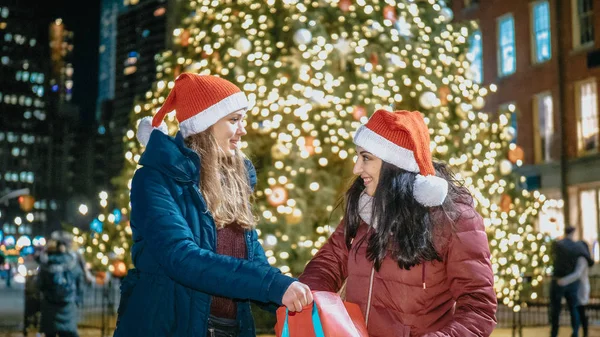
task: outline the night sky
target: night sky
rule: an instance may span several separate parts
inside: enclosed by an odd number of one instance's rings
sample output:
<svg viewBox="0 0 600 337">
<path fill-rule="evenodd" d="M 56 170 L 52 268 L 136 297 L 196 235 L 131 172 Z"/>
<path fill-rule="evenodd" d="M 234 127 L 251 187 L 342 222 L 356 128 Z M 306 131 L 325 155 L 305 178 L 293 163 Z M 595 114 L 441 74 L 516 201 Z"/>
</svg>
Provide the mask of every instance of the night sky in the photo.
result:
<svg viewBox="0 0 600 337">
<path fill-rule="evenodd" d="M 74 31 L 74 42 L 73 63 L 74 71 L 73 102 L 79 106 L 81 116 L 83 121 L 89 123 L 93 121 L 96 105 L 96 100 L 98 88 L 98 66 L 99 30 L 100 0 L 38 0 L 43 10 L 54 18 L 62 18 L 67 30 Z"/>
</svg>

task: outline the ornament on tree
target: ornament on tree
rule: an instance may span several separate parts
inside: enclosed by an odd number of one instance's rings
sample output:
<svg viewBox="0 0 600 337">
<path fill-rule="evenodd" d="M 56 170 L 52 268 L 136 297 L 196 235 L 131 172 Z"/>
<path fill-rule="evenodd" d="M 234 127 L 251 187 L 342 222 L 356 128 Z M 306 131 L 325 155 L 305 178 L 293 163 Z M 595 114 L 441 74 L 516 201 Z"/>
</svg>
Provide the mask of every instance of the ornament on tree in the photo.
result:
<svg viewBox="0 0 600 337">
<path fill-rule="evenodd" d="M 340 0 L 338 4 L 338 5 L 341 11 L 345 13 L 349 11 L 352 4 L 351 0 Z"/>
<path fill-rule="evenodd" d="M 500 209 L 504 212 L 509 212 L 512 204 L 512 198 L 507 194 L 502 194 L 500 204 Z"/>
<path fill-rule="evenodd" d="M 183 47 L 187 47 L 189 44 L 190 33 L 189 30 L 185 29 L 184 29 L 180 36 L 180 45 Z"/>
<path fill-rule="evenodd" d="M 390 54 L 388 58 L 390 63 L 394 66 L 397 67 L 401 67 L 406 65 L 400 56 L 396 54 Z"/>
<path fill-rule="evenodd" d="M 504 159 L 500 162 L 499 166 L 499 170 L 501 175 L 507 175 L 511 174 L 513 169 L 513 165 L 509 160 L 505 159 Z"/>
<path fill-rule="evenodd" d="M 383 11 L 383 15 L 384 19 L 390 20 L 393 23 L 395 23 L 397 19 L 396 10 L 395 12 L 395 7 L 390 5 L 388 5 L 384 7 Z"/>
<path fill-rule="evenodd" d="M 406 17 L 402 16 L 396 21 L 396 22 L 395 26 L 400 36 L 407 37 L 412 37 L 413 35 L 411 31 L 411 26 L 406 19 Z"/>
<path fill-rule="evenodd" d="M 355 106 L 353 110 L 353 117 L 355 120 L 360 121 L 362 117 L 368 116 L 367 115 L 366 109 L 362 106 Z"/>
<path fill-rule="evenodd" d="M 451 93 L 451 91 L 449 87 L 445 85 L 439 88 L 438 91 L 440 102 L 443 105 L 447 105 L 448 103 L 448 97 Z"/>
<path fill-rule="evenodd" d="M 309 44 L 312 40 L 312 33 L 307 29 L 304 28 L 297 30 L 293 37 L 294 42 L 298 45 L 305 45 Z"/>
<path fill-rule="evenodd" d="M 252 44 L 247 38 L 243 37 L 241 37 L 241 38 L 237 40 L 234 46 L 236 50 L 240 51 L 242 54 L 246 54 L 251 51 Z"/>
<path fill-rule="evenodd" d="M 524 151 L 521 147 L 514 144 L 511 144 L 511 149 L 509 149 L 508 154 L 508 159 L 511 163 L 516 164 L 518 160 L 523 161 L 524 159 Z"/>
<path fill-rule="evenodd" d="M 516 131 L 514 127 L 510 126 L 509 126 L 505 128 L 503 132 L 504 136 L 508 141 L 512 141 L 515 137 L 516 135 Z"/>
<path fill-rule="evenodd" d="M 271 150 L 271 154 L 272 158 L 276 160 L 280 160 L 284 159 L 289 152 L 285 146 L 281 144 L 277 143 L 272 146 Z"/>
<path fill-rule="evenodd" d="M 126 265 L 123 261 L 119 260 L 115 260 L 112 265 L 114 270 L 112 272 L 115 277 L 119 278 L 123 278 L 127 273 L 127 269 Z"/>
<path fill-rule="evenodd" d="M 453 20 L 453 12 L 450 8 L 446 7 L 444 7 L 440 12 L 440 16 L 442 20 L 442 22 L 447 23 Z"/>
<path fill-rule="evenodd" d="M 267 198 L 270 205 L 274 207 L 284 204 L 287 200 L 288 199 L 288 195 L 287 191 L 284 187 L 280 186 L 275 186 L 271 189 L 272 193 Z"/>
<path fill-rule="evenodd" d="M 379 63 L 379 58 L 377 53 L 375 52 L 371 53 L 371 54 L 369 59 L 371 64 L 374 64 L 372 65 L 377 66 Z"/>
<path fill-rule="evenodd" d="M 456 111 L 457 115 L 462 119 L 467 119 L 468 117 L 469 112 L 471 111 L 472 107 L 471 105 L 463 102 L 457 106 Z"/>
<path fill-rule="evenodd" d="M 308 137 L 305 137 L 304 149 L 308 152 L 309 155 L 313 155 L 315 153 L 315 149 L 314 142 L 315 138 L 311 136 L 306 136 Z"/>
<path fill-rule="evenodd" d="M 475 109 L 480 110 L 484 108 L 485 104 L 485 100 L 483 97 L 479 96 L 476 98 L 471 103 L 471 104 Z"/>
<path fill-rule="evenodd" d="M 286 223 L 290 225 L 295 225 L 301 222 L 302 220 L 302 212 L 298 209 L 294 209 L 292 213 L 290 214 L 286 214 L 285 219 L 286 219 Z"/>
<path fill-rule="evenodd" d="M 426 109 L 430 109 L 439 106 L 440 102 L 440 101 L 437 96 L 433 92 L 429 91 L 422 93 L 419 99 L 419 102 L 422 107 Z"/>
<path fill-rule="evenodd" d="M 268 249 L 272 249 L 277 244 L 278 240 L 276 236 L 272 234 L 267 234 L 263 243 L 263 246 Z"/>
</svg>

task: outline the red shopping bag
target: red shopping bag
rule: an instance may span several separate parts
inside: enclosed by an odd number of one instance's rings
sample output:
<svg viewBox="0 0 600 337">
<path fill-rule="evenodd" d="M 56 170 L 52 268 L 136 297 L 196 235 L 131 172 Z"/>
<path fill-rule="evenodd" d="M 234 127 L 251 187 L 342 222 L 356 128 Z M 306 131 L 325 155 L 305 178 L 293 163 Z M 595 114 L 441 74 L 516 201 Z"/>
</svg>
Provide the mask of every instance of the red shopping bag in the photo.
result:
<svg viewBox="0 0 600 337">
<path fill-rule="evenodd" d="M 280 307 L 277 311 L 277 322 L 275 328 L 277 337 L 368 337 L 367 329 L 363 315 L 358 305 L 347 302 L 343 302 L 338 294 L 330 292 L 320 291 L 313 291 L 314 304 L 305 307 L 298 313 L 288 312 L 285 307 Z"/>
</svg>

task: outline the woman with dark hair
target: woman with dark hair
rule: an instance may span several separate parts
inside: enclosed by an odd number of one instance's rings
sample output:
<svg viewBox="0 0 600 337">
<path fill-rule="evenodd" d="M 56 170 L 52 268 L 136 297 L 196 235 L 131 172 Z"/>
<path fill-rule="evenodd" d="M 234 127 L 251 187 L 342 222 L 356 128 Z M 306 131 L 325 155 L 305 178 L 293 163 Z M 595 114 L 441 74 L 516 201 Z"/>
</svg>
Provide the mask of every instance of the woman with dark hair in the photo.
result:
<svg viewBox="0 0 600 337">
<path fill-rule="evenodd" d="M 419 112 L 378 110 L 365 125 L 360 127 L 354 136 L 358 157 L 353 170 L 357 177 L 345 195 L 344 218 L 328 241 L 308 264 L 300 280 L 314 290 L 338 292 L 346 281 L 345 295 L 346 300 L 360 305 L 371 337 L 454 336 L 458 337 L 489 336 L 496 324 L 495 313 L 497 305 L 489 248 L 482 218 L 473 208 L 473 200 L 467 189 L 457 182 L 446 165 L 432 161 L 428 128 Z"/>
<path fill-rule="evenodd" d="M 250 307 L 250 300 L 274 309 L 283 304 L 291 311 L 298 311 L 313 300 L 307 286 L 271 267 L 257 238 L 256 225 L 250 206 L 250 196 L 256 181 L 256 174 L 253 167 L 240 150 L 241 139 L 246 133 L 244 123 L 248 102 L 244 93 L 232 83 L 218 77 L 184 73 L 179 76 L 164 104 L 153 119 L 143 119 L 138 127 L 138 139 L 146 148 L 139 162 L 141 166 L 135 173 L 131 185 L 131 225 L 133 240 L 132 259 L 136 269 L 130 271 L 123 281 L 115 337 L 153 336 L 202 337 L 251 337 L 256 335 Z M 166 125 L 162 122 L 165 115 L 175 109 L 180 131 L 174 138 L 166 135 Z"/>
</svg>

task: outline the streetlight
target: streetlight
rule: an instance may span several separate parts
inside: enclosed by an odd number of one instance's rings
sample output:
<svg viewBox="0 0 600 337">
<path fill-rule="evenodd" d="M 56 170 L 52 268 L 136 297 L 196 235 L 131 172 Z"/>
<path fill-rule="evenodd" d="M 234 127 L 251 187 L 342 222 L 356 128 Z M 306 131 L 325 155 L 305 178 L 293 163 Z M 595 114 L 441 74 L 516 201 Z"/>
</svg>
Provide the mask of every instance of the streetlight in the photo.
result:
<svg viewBox="0 0 600 337">
<path fill-rule="evenodd" d="M 88 209 L 87 205 L 83 204 L 80 204 L 79 209 L 78 209 L 80 213 L 80 214 L 85 215 L 88 213 Z"/>
</svg>

